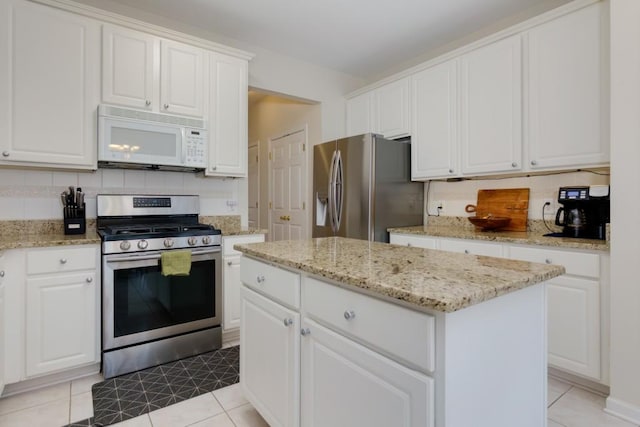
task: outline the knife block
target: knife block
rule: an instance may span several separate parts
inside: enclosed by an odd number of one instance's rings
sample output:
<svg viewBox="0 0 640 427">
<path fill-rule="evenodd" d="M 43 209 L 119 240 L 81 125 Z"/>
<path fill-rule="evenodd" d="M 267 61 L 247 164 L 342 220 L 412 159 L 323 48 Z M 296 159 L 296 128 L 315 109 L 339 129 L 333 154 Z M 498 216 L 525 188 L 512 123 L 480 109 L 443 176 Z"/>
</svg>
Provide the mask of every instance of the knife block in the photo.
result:
<svg viewBox="0 0 640 427">
<path fill-rule="evenodd" d="M 86 234 L 86 214 L 85 205 L 83 202 L 82 206 L 77 207 L 73 207 L 69 206 L 63 208 L 64 230 L 64 235 L 69 235 Z"/>
</svg>

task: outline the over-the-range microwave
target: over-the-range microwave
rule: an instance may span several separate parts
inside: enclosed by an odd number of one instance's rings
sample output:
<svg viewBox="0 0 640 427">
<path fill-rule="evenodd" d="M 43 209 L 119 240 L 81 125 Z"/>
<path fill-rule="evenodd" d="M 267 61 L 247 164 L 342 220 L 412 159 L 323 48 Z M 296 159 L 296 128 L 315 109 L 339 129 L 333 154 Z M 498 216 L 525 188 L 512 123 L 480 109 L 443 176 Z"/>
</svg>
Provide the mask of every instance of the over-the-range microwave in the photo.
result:
<svg viewBox="0 0 640 427">
<path fill-rule="evenodd" d="M 161 114 L 106 105 L 98 105 L 98 165 L 104 167 L 113 167 L 170 170 L 201 170 L 206 168 L 208 155 L 208 134 L 204 120 L 171 115 Z"/>
</svg>

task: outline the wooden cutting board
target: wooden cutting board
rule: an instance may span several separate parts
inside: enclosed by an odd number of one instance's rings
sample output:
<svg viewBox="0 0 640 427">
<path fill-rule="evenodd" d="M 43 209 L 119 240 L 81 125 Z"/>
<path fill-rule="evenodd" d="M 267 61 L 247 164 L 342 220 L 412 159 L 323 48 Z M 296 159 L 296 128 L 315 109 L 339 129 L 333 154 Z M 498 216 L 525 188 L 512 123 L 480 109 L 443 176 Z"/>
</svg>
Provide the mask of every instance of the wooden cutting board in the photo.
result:
<svg viewBox="0 0 640 427">
<path fill-rule="evenodd" d="M 483 217 L 489 214 L 498 217 L 507 217 L 511 218 L 510 223 L 505 227 L 499 230 L 512 231 L 527 231 L 527 225 L 529 198 L 530 188 L 516 188 L 512 189 L 478 190 L 476 209 L 476 216 Z"/>
</svg>

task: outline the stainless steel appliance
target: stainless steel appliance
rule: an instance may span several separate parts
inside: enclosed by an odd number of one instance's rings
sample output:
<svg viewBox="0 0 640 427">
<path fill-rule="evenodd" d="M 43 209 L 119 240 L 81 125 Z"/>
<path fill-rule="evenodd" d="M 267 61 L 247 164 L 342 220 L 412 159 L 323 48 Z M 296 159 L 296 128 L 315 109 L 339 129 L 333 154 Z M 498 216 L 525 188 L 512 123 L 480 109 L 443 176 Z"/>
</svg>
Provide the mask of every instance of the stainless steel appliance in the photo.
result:
<svg viewBox="0 0 640 427">
<path fill-rule="evenodd" d="M 222 287 L 221 232 L 211 226 L 198 223 L 199 196 L 97 195 L 97 228 L 102 240 L 102 329 L 103 375 L 108 378 L 185 357 L 216 349 L 221 347 Z M 163 275 L 161 262 L 162 254 L 178 250 L 190 250 L 191 265 L 189 275 Z"/>
<path fill-rule="evenodd" d="M 423 224 L 423 184 L 410 181 L 410 144 L 409 140 L 399 141 L 388 140 L 378 135 L 369 133 L 328 142 L 314 146 L 313 211 L 312 237 L 338 236 L 385 242 L 389 241 L 387 227 L 419 225 Z"/>
<path fill-rule="evenodd" d="M 559 208 L 556 214 L 555 224 L 563 227 L 562 235 L 567 237 L 597 239 L 606 240 L 606 225 L 610 220 L 610 189 L 608 185 L 595 185 L 590 186 L 560 187 L 558 195 L 558 202 L 564 206 Z"/>
</svg>

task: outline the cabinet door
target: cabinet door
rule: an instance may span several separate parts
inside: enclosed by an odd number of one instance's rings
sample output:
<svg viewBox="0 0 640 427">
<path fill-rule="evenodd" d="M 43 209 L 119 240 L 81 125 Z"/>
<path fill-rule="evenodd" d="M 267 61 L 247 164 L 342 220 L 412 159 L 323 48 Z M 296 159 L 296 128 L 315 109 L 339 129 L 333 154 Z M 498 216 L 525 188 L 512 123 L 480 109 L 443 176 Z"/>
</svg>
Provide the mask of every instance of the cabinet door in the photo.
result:
<svg viewBox="0 0 640 427">
<path fill-rule="evenodd" d="M 606 93 L 603 89 L 603 70 L 607 63 L 602 54 L 601 8 L 606 6 L 597 3 L 534 28 L 528 34 L 529 108 L 528 127 L 530 167 L 534 169 L 605 164 L 609 163 L 609 143 L 606 108 Z"/>
<path fill-rule="evenodd" d="M 382 135 L 386 138 L 393 138 L 404 137 L 410 135 L 409 86 L 409 77 L 390 83 L 375 90 L 374 95 L 374 110 L 375 118 L 373 131 Z"/>
<path fill-rule="evenodd" d="M 204 51 L 196 47 L 173 41 L 161 40 L 161 60 L 160 77 L 161 85 L 160 94 L 161 104 L 160 111 L 168 113 L 202 117 L 204 113 L 204 64 Z"/>
<path fill-rule="evenodd" d="M 240 334 L 242 351 L 240 357 L 241 384 L 246 397 L 271 427 L 298 427 L 300 418 L 300 374 L 299 367 L 300 325 L 299 314 L 280 305 L 244 287 L 242 291 L 241 330 Z"/>
<path fill-rule="evenodd" d="M 241 311 L 240 296 L 241 283 L 240 276 L 240 256 L 229 256 L 224 258 L 223 275 L 223 302 L 224 306 L 223 313 L 223 327 L 224 331 L 228 331 L 232 329 L 239 328 L 240 324 Z"/>
<path fill-rule="evenodd" d="M 548 332 L 548 361 L 550 365 L 598 380 L 601 378 L 600 361 L 600 320 L 599 281 L 563 276 L 555 278 L 548 283 L 547 290 Z"/>
<path fill-rule="evenodd" d="M 50 7 L 22 0 L 7 0 L 0 3 L 0 153 L 0 164 L 55 167 L 79 169 L 96 169 L 96 111 L 99 100 L 100 70 L 100 27 L 96 21 Z"/>
<path fill-rule="evenodd" d="M 210 105 L 209 158 L 209 166 L 206 171 L 207 175 L 246 177 L 247 173 L 248 119 L 247 113 L 248 89 L 248 66 L 247 61 L 230 57 L 225 55 L 210 53 L 209 58 Z"/>
<path fill-rule="evenodd" d="M 475 50 L 461 57 L 461 149 L 462 173 L 467 174 L 488 173 L 520 170 L 522 153 L 521 117 L 522 113 L 521 52 L 521 39 L 519 34 Z"/>
<path fill-rule="evenodd" d="M 302 401 L 301 418 L 303 427 L 356 426 L 379 427 L 397 426 L 422 427 L 434 425 L 434 408 L 433 381 L 430 377 L 409 369 L 325 328 L 310 320 L 305 319 L 302 324 L 302 329 L 306 334 L 301 341 L 301 391 Z"/>
<path fill-rule="evenodd" d="M 5 370 L 4 361 L 6 360 L 5 349 L 6 348 L 5 341 L 5 330 L 7 323 L 5 317 L 5 302 L 3 276 L 4 278 L 5 272 L 0 268 L 0 359 L 3 363 L 0 363 L 0 394 L 1 396 L 4 388 L 5 380 Z"/>
<path fill-rule="evenodd" d="M 374 114 L 373 109 L 373 92 L 368 92 L 347 100 L 347 136 L 353 136 L 374 131 L 373 123 L 372 122 Z"/>
<path fill-rule="evenodd" d="M 411 146 L 412 166 L 412 179 L 416 180 L 452 176 L 457 174 L 458 136 L 457 61 L 453 60 L 435 66 L 416 74 L 412 78 L 412 109 L 413 113 L 411 129 L 412 141 Z"/>
<path fill-rule="evenodd" d="M 26 323 L 26 371 L 27 377 L 38 375 L 97 361 L 96 347 L 97 334 L 95 325 L 98 321 L 96 275 L 95 270 L 83 273 L 27 278 L 26 303 L 27 308 Z"/>
<path fill-rule="evenodd" d="M 102 100 L 106 103 L 116 104 L 151 110 L 158 107 L 159 97 L 159 72 L 160 44 L 159 39 L 151 35 L 111 25 L 103 25 L 102 76 Z"/>
<path fill-rule="evenodd" d="M 422 236 L 413 236 L 407 235 L 390 233 L 390 243 L 400 245 L 412 247 L 412 246 L 421 248 L 432 249 L 436 249 L 438 240 L 437 238 Z"/>
</svg>

